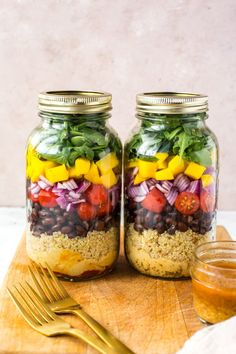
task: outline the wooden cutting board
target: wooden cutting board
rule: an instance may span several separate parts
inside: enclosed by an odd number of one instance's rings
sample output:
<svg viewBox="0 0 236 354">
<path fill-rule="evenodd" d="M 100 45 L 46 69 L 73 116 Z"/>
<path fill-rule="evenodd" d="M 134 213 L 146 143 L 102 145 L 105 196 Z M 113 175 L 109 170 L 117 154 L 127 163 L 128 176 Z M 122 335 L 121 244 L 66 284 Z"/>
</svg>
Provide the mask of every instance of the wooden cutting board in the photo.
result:
<svg viewBox="0 0 236 354">
<path fill-rule="evenodd" d="M 191 288 L 191 280 L 168 281 L 159 280 L 141 275 L 132 269 L 127 263 L 122 254 L 116 268 L 111 275 L 95 280 L 76 283 L 63 282 L 65 286 L 72 296 L 79 301 L 85 310 L 125 343 L 137 354 L 174 354 L 194 332 L 203 327 L 196 315 L 192 305 Z M 10 266 L 0 293 L 0 353 L 40 354 L 44 353 L 57 354 L 73 354 L 78 353 L 95 354 L 94 350 L 84 345 L 81 341 L 71 337 L 59 337 L 49 338 L 39 334 L 30 328 L 21 316 L 10 299 L 6 291 L 6 287 L 26 280 L 31 281 L 27 268 L 29 262 L 25 250 L 25 238 L 23 237 Z M 73 316 L 63 316 L 67 321 L 83 330 L 90 332 L 80 320 Z M 217 234 L 217 239 L 229 239 L 230 237 L 224 227 L 218 225 Z"/>
</svg>

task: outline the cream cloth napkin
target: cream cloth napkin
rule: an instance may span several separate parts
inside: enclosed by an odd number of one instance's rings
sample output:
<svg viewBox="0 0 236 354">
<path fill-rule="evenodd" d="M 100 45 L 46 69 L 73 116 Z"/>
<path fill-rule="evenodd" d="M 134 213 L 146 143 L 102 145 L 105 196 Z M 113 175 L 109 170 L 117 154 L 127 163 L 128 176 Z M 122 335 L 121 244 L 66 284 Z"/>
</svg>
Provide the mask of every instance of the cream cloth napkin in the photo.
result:
<svg viewBox="0 0 236 354">
<path fill-rule="evenodd" d="M 214 325 L 209 326 L 195 333 L 192 337 L 187 340 L 182 348 L 175 354 L 236 354 L 236 316 L 235 316 L 227 320 Z"/>
</svg>

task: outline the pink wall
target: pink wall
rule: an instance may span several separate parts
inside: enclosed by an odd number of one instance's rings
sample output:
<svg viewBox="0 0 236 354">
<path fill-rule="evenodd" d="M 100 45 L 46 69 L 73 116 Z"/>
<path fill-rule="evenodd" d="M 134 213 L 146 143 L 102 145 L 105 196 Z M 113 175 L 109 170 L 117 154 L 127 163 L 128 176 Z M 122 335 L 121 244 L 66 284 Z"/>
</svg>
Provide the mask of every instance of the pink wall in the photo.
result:
<svg viewBox="0 0 236 354">
<path fill-rule="evenodd" d="M 134 114 L 135 94 L 140 91 L 165 90 L 189 91 L 207 93 L 210 98 L 210 118 L 208 123 L 218 137 L 221 148 L 220 209 L 236 209 L 236 184 L 234 176 L 236 172 L 236 157 L 234 152 L 236 131 L 236 0 L 230 0 L 113 0 L 63 0 L 20 0 L 0 0 L 0 67 L 1 101 L 0 108 L 1 126 L 0 133 L 1 169 L 0 182 L 1 188 L 0 205 L 24 205 L 24 147 L 27 136 L 39 120 L 37 116 L 37 95 L 39 91 L 58 89 L 82 89 L 105 90 L 113 93 L 113 116 L 111 123 L 116 128 L 123 140 L 127 137 L 127 133 L 135 122 Z"/>
</svg>

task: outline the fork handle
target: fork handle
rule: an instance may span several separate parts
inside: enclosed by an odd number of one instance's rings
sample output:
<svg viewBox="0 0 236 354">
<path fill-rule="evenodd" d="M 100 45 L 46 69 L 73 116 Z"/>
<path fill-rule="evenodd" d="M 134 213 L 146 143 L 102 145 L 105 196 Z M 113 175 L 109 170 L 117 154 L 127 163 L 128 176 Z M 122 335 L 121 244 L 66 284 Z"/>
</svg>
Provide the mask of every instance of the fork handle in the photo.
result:
<svg viewBox="0 0 236 354">
<path fill-rule="evenodd" d="M 81 318 L 105 343 L 110 347 L 114 349 L 116 353 L 129 354 L 136 354 L 131 350 L 124 344 L 118 339 L 114 336 L 106 329 L 88 314 L 81 308 L 82 309 L 72 309 L 67 312 L 69 312 L 74 314 Z"/>
<path fill-rule="evenodd" d="M 109 347 L 103 342 L 99 339 L 92 336 L 84 332 L 83 332 L 76 328 L 71 328 L 65 331 L 62 333 L 73 336 L 82 340 L 98 351 L 99 353 L 106 354 L 115 354 L 114 350 L 113 350 Z"/>
</svg>

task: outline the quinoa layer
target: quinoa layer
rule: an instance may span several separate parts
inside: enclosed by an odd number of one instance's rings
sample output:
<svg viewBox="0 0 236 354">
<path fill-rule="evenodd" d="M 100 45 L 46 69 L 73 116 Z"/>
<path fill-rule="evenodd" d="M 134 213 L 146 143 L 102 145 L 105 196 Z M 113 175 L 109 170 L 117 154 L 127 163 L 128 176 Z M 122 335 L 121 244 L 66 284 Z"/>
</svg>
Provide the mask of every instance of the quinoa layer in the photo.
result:
<svg viewBox="0 0 236 354">
<path fill-rule="evenodd" d="M 162 234 L 158 234 L 156 230 L 148 229 L 141 234 L 134 229 L 133 224 L 127 225 L 125 246 L 127 257 L 132 266 L 142 273 L 153 276 L 169 278 L 188 277 L 189 275 L 189 268 L 195 246 L 213 239 L 214 234 L 212 231 L 204 235 L 198 234 L 189 229 L 185 232 L 176 231 L 175 235 L 170 235 L 166 232 Z"/>
<path fill-rule="evenodd" d="M 73 238 L 69 238 L 60 232 L 55 232 L 51 235 L 41 234 L 40 237 L 35 237 L 28 229 L 27 236 L 27 245 L 26 243 L 27 252 L 30 258 L 37 263 L 45 264 L 45 261 L 54 271 L 65 275 L 78 277 L 86 272 L 93 271 L 104 272 L 106 268 L 111 267 L 118 257 L 119 249 L 119 232 L 118 228 L 111 227 L 108 231 L 93 231 L 88 233 L 86 237 L 82 237 L 78 236 Z"/>
</svg>

